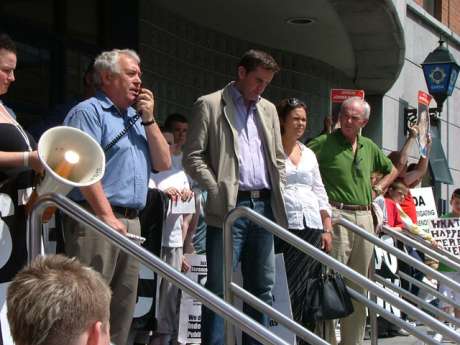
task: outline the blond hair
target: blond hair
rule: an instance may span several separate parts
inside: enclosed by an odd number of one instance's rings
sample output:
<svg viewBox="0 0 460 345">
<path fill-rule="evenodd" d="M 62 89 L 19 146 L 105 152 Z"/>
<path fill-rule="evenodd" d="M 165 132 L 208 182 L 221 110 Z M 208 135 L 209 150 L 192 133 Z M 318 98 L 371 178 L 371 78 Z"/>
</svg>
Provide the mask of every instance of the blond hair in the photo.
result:
<svg viewBox="0 0 460 345">
<path fill-rule="evenodd" d="M 109 322 L 111 290 L 100 274 L 92 269 L 83 265 L 75 258 L 68 258 L 61 255 L 53 255 L 49 256 L 40 256 L 16 275 L 7 290 L 7 315 L 13 339 L 17 345 L 45 345 L 72 344 L 95 322 L 100 321 L 105 325 Z"/>
</svg>

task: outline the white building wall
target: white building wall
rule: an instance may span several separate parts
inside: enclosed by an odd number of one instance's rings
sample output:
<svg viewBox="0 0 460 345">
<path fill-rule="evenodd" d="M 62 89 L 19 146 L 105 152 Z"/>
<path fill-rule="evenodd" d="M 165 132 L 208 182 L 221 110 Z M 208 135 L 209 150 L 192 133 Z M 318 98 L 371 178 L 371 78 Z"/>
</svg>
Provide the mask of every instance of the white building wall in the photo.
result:
<svg viewBox="0 0 460 345">
<path fill-rule="evenodd" d="M 421 9 L 418 14 L 409 8 L 415 6 L 412 0 L 394 0 L 404 28 L 406 48 L 404 66 L 398 79 L 393 86 L 383 97 L 382 114 L 383 147 L 385 151 L 398 150 L 404 141 L 403 134 L 403 122 L 404 116 L 403 112 L 404 102 L 408 103 L 410 107 L 417 108 L 417 94 L 419 90 L 427 91 L 421 64 L 430 52 L 438 46 L 440 32 L 448 33 L 448 29 L 442 24 Z M 445 101 L 441 118 L 441 136 L 443 145 L 454 181 L 453 186 L 441 185 L 441 197 L 447 200 L 454 188 L 460 187 L 460 156 L 457 152 L 460 147 L 460 85 L 458 81 L 452 96 Z M 448 45 L 450 51 L 458 62 L 460 62 L 460 41 L 457 40 L 458 36 L 454 35 L 450 39 L 447 35 L 443 35 Z M 413 150 L 411 154 L 413 160 L 418 159 L 417 151 Z M 433 100 L 431 106 L 435 108 L 436 104 Z"/>
</svg>

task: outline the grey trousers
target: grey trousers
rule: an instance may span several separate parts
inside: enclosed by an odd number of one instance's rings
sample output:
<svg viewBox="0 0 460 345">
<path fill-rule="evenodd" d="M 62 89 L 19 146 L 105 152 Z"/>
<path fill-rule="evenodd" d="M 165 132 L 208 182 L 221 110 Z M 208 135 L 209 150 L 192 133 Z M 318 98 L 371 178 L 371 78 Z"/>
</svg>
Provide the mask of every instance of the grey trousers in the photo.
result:
<svg viewBox="0 0 460 345">
<path fill-rule="evenodd" d="M 135 259 L 124 253 L 107 239 L 98 234 L 95 230 L 75 221 L 68 217 L 64 217 L 64 230 L 65 252 L 68 257 L 77 257 L 82 263 L 92 267 L 97 271 L 101 273 L 112 289 L 112 296 L 110 310 L 110 330 L 112 343 L 116 345 L 126 345 L 136 303 L 139 269 L 139 262 Z M 129 233 L 140 235 L 140 224 L 138 218 L 130 219 L 122 218 L 120 214 L 115 214 L 127 227 Z"/>
<path fill-rule="evenodd" d="M 179 319 L 178 309 L 179 301 L 179 288 L 167 280 L 160 277 L 158 282 L 159 286 L 159 293 L 157 317 L 157 333 L 170 335 L 177 339 L 177 335 Z M 183 251 L 183 247 L 161 247 L 161 259 L 168 264 L 180 272 L 182 263 Z"/>
</svg>

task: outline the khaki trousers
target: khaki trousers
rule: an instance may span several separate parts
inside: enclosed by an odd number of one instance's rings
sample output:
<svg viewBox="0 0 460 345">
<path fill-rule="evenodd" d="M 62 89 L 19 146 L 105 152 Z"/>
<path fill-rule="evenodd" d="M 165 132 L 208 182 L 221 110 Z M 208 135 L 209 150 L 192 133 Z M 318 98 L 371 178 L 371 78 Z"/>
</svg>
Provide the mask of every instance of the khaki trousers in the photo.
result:
<svg viewBox="0 0 460 345">
<path fill-rule="evenodd" d="M 112 343 L 116 345 L 126 345 L 136 303 L 139 268 L 139 262 L 122 251 L 114 245 L 110 243 L 108 239 L 98 234 L 95 230 L 75 221 L 68 217 L 64 217 L 64 230 L 65 252 L 68 257 L 76 257 L 84 264 L 90 266 L 102 274 L 112 290 L 112 296 L 110 310 L 110 333 Z M 129 233 L 140 236 L 140 224 L 138 218 L 130 219 L 122 218 L 119 214 L 115 213 L 118 219 L 126 225 Z"/>
<path fill-rule="evenodd" d="M 373 244 L 346 228 L 340 225 L 334 225 L 333 232 L 333 248 L 330 255 L 367 278 L 368 272 L 370 261 L 373 255 Z M 341 345 L 362 345 L 363 343 L 366 319 L 366 307 L 353 299 L 354 312 L 349 316 L 340 320 L 341 328 Z M 366 230 L 370 233 L 374 233 L 374 228 L 372 216 L 370 211 L 354 211 L 340 210 L 333 208 L 333 216 L 337 217 L 341 216 Z M 330 322 L 326 321 L 326 330 L 325 339 L 333 345 L 337 344 L 336 340 L 334 322 Z M 345 280 L 347 285 L 363 295 L 366 294 L 366 290 L 351 281 Z M 321 334 L 321 325 L 317 331 Z"/>
</svg>

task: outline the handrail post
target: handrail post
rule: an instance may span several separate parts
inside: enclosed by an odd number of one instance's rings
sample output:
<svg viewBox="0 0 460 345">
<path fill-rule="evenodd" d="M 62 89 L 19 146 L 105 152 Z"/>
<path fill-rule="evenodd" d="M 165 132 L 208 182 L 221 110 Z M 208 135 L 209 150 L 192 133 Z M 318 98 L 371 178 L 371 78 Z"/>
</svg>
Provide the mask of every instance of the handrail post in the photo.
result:
<svg viewBox="0 0 460 345">
<path fill-rule="evenodd" d="M 50 206 L 55 205 L 50 201 L 43 201 L 45 202 L 38 203 L 32 208 L 27 220 L 26 225 L 27 232 L 28 254 L 28 258 L 27 262 L 30 264 L 36 256 L 40 255 L 41 249 L 41 245 L 42 223 L 41 218 L 44 210 Z"/>
<path fill-rule="evenodd" d="M 371 330 L 370 328 L 371 345 L 378 345 L 378 329 L 377 314 L 374 310 L 370 309 L 369 308 L 370 326 Z M 372 256 L 371 263 L 369 269 L 369 278 L 371 281 L 375 281 L 375 252 L 374 250 L 374 255 Z M 376 303 L 377 303 L 377 296 L 371 292 L 369 292 L 370 296 L 370 299 Z"/>
<path fill-rule="evenodd" d="M 223 230 L 223 247 L 224 265 L 223 270 L 224 280 L 223 284 L 224 296 L 224 300 L 231 305 L 234 305 L 233 297 L 233 293 L 231 287 L 232 278 L 233 274 L 233 234 L 232 229 L 235 218 L 236 217 L 232 217 L 232 213 L 230 213 L 225 217 L 222 232 Z M 235 344 L 234 337 L 234 332 L 233 328 L 229 322 L 225 321 L 225 330 L 224 334 L 225 340 L 225 344 Z"/>
</svg>

